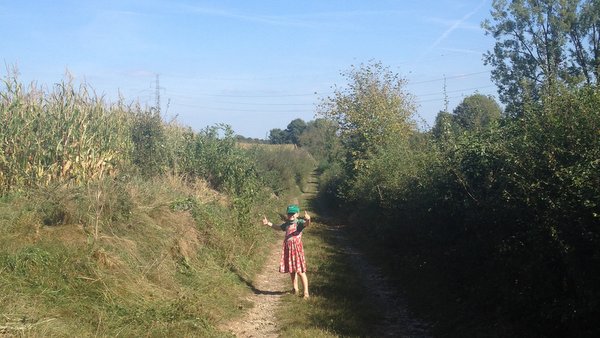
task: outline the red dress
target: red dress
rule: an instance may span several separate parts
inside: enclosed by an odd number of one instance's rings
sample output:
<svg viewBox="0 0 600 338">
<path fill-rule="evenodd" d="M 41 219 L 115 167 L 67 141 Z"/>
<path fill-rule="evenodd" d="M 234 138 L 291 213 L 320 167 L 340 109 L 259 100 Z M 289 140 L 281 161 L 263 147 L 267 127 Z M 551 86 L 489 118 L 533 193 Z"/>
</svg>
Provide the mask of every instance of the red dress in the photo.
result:
<svg viewBox="0 0 600 338">
<path fill-rule="evenodd" d="M 293 221 L 289 221 L 281 225 L 282 230 L 285 230 L 286 232 L 283 244 L 283 249 L 281 257 L 279 271 L 283 273 L 306 272 L 306 264 L 301 237 L 305 221 L 301 219 Z"/>
</svg>

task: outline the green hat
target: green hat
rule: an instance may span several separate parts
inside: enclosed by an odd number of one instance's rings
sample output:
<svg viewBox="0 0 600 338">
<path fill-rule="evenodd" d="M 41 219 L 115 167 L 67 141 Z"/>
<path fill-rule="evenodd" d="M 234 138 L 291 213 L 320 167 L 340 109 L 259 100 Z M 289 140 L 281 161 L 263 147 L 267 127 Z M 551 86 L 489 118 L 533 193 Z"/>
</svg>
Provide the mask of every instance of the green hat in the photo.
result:
<svg viewBox="0 0 600 338">
<path fill-rule="evenodd" d="M 289 205 L 287 208 L 287 213 L 289 214 L 293 214 L 301 212 L 299 206 L 295 205 Z"/>
</svg>

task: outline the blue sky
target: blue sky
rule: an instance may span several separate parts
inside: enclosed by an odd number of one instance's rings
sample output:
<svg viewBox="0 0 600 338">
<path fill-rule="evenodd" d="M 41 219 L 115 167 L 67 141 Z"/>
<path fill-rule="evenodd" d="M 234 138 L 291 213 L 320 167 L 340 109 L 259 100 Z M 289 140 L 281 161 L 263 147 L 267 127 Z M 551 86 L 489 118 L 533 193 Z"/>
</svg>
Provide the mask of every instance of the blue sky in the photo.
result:
<svg viewBox="0 0 600 338">
<path fill-rule="evenodd" d="M 398 0 L 210 1 L 157 0 L 81 1 L 18 1 L 0 0 L 0 57 L 5 65 L 0 72 L 4 76 L 9 68 L 16 67 L 24 84 L 34 81 L 39 85 L 49 86 L 64 79 L 67 69 L 77 82 L 85 82 L 110 101 L 115 101 L 119 93 L 128 101 L 138 101 L 145 105 L 153 105 L 156 97 L 156 74 L 159 78 L 161 107 L 166 120 L 174 119 L 196 130 L 218 123 L 230 124 L 236 133 L 249 137 L 266 138 L 272 128 L 284 129 L 291 120 L 298 118 L 308 121 L 315 118 L 315 107 L 323 97 L 332 94 L 332 86 L 343 87 L 347 80 L 339 74 L 352 66 L 377 60 L 408 80 L 406 90 L 415 96 L 419 115 L 425 124 L 432 124 L 437 113 L 444 108 L 444 80 L 451 110 L 466 96 L 477 92 L 497 96 L 495 87 L 490 80 L 490 68 L 483 65 L 482 54 L 493 47 L 494 40 L 480 28 L 481 21 L 490 16 L 491 0 L 444 0 L 402 1 Z"/>
</svg>

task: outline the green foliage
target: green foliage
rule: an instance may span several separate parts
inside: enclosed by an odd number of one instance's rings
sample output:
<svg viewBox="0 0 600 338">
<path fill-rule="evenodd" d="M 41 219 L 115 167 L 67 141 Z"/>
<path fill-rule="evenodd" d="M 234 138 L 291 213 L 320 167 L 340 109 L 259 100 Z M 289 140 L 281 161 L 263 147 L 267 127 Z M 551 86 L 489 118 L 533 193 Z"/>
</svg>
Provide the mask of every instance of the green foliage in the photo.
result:
<svg viewBox="0 0 600 338">
<path fill-rule="evenodd" d="M 192 177 L 196 176 L 195 168 L 194 167 L 197 161 L 195 157 L 195 144 L 197 136 L 190 128 L 179 125 L 174 121 L 165 126 L 165 150 L 167 158 L 169 172 L 175 175 L 186 175 Z"/>
<path fill-rule="evenodd" d="M 487 96 L 480 94 L 474 94 L 465 98 L 453 111 L 453 116 L 455 123 L 463 129 L 468 131 L 479 130 L 489 127 L 500 119 L 502 113 L 502 109 L 495 100 L 491 96 Z"/>
<path fill-rule="evenodd" d="M 297 145 L 300 143 L 300 135 L 305 131 L 306 127 L 307 127 L 306 122 L 301 119 L 297 118 L 297 119 L 292 120 L 288 125 L 285 131 L 289 136 L 288 138 L 289 138 L 290 143 Z"/>
<path fill-rule="evenodd" d="M 349 173 L 356 169 L 362 170 L 367 167 L 366 162 L 373 153 L 377 152 L 381 146 L 391 142 L 398 138 L 407 138 L 415 129 L 415 124 L 412 118 L 415 111 L 413 99 L 404 89 L 405 81 L 380 63 L 372 63 L 353 68 L 343 74 L 348 80 L 347 88 L 335 89 L 333 96 L 323 100 L 318 109 L 320 115 L 333 121 L 337 124 L 339 134 L 346 153 L 346 163 L 349 167 Z"/>
<path fill-rule="evenodd" d="M 269 147 L 257 146 L 250 149 L 251 157 L 255 159 L 257 164 L 258 175 L 264 179 L 264 183 L 276 194 L 283 197 L 289 194 L 296 195 L 299 191 L 303 191 L 310 176 L 314 169 L 316 163 L 311 154 L 302 148 Z"/>
<path fill-rule="evenodd" d="M 334 122 L 337 126 L 345 157 L 341 164 L 345 166 L 344 175 L 345 187 L 338 190 L 348 201 L 369 199 L 376 201 L 373 197 L 379 195 L 382 188 L 382 173 L 390 167 L 397 158 L 390 156 L 392 152 L 401 151 L 399 148 L 409 147 L 410 140 L 416 131 L 416 127 L 412 118 L 414 107 L 411 96 L 404 91 L 404 80 L 379 63 L 367 64 L 357 69 L 353 68 L 345 74 L 349 81 L 347 88 L 335 91 L 334 96 L 326 99 L 322 102 L 319 113 Z"/>
<path fill-rule="evenodd" d="M 582 1 L 578 0 L 548 0 L 544 1 L 522 0 L 516 1 L 494 0 L 492 6 L 492 21 L 487 20 L 482 23 L 486 33 L 496 39 L 495 47 L 485 55 L 485 63 L 493 67 L 492 78 L 499 88 L 500 100 L 505 103 L 508 115 L 516 115 L 523 111 L 523 106 L 530 100 L 537 102 L 542 96 L 545 88 L 561 84 L 573 85 L 588 84 L 599 84 L 598 70 L 600 50 L 600 37 L 598 33 L 600 12 L 597 1 L 591 0 Z"/>
<path fill-rule="evenodd" d="M 431 130 L 433 136 L 437 139 L 446 141 L 458 133 L 458 127 L 455 122 L 452 114 L 448 112 L 444 111 L 440 111 L 436 116 L 434 125 Z"/>
<path fill-rule="evenodd" d="M 240 217 L 239 221 L 240 225 L 247 223 L 253 201 L 258 196 L 263 184 L 262 179 L 257 175 L 256 162 L 245 149 L 237 146 L 234 134 L 230 127 L 225 125 L 218 125 L 212 127 L 208 127 L 197 134 L 186 131 L 181 132 L 182 128 L 175 128 L 170 134 L 179 141 L 180 147 L 174 148 L 171 153 L 176 164 L 178 173 L 192 178 L 199 177 L 207 180 L 214 188 L 231 196 L 235 212 Z"/>
<path fill-rule="evenodd" d="M 548 87 L 538 103 L 531 102 L 513 118 L 508 118 L 481 128 L 468 121 L 480 121 L 479 102 L 465 102 L 452 114 L 440 113 L 434 130 L 429 135 L 413 131 L 395 139 L 372 144 L 361 166 L 345 166 L 341 160 L 322 174 L 321 196 L 331 206 L 339 205 L 349 216 L 367 247 L 377 248 L 381 257 L 415 297 L 413 305 L 438 320 L 437 333 L 452 336 L 594 336 L 599 333 L 594 319 L 600 308 L 596 299 L 600 298 L 600 242 L 600 176 L 599 163 L 600 153 L 599 120 L 600 94 L 596 88 L 571 89 Z M 457 116 L 464 116 L 469 132 L 461 132 Z M 355 149 L 352 142 L 345 142 L 346 151 Z"/>
<path fill-rule="evenodd" d="M 150 177 L 155 176 L 164 172 L 166 168 L 167 161 L 165 145 L 166 141 L 164 124 L 158 112 L 159 111 L 139 111 L 134 116 L 131 129 L 131 137 L 133 145 L 132 161 L 143 176 Z"/>
<path fill-rule="evenodd" d="M 58 85 L 51 93 L 33 88 L 26 92 L 14 78 L 9 78 L 0 94 L 0 269 L 0 312 L 5 314 L 1 322 L 10 336 L 26 331 L 28 336 L 169 336 L 219 336 L 216 324 L 242 311 L 247 304 L 241 300 L 249 282 L 260 267 L 271 232 L 254 224 L 257 216 L 280 206 L 262 175 L 267 173 L 253 150 L 239 146 L 229 126 L 214 126 L 196 133 L 173 122 L 166 124 L 156 112 L 141 110 L 138 105 L 108 104 L 89 94 L 86 86 L 75 89 L 71 83 Z M 315 163 L 307 152 L 298 150 L 283 159 L 295 184 L 302 185 Z M 274 169 L 267 172 L 275 182 L 283 180 Z M 277 186 L 277 193 L 287 196 L 289 186 Z"/>
<path fill-rule="evenodd" d="M 518 328 L 522 336 L 550 335 L 575 336 L 590 334 L 594 306 L 578 290 L 584 290 L 588 296 L 600 292 L 594 285 L 600 276 L 594 257 L 599 257 L 590 248 L 595 246 L 598 219 L 595 215 L 598 203 L 598 178 L 593 168 L 598 158 L 598 115 L 595 106 L 599 96 L 591 90 L 577 93 L 565 93 L 548 99 L 543 105 L 524 112 L 522 119 L 506 124 L 503 128 L 460 138 L 453 149 L 445 153 L 449 161 L 443 164 L 447 173 L 438 177 L 428 193 L 436 199 L 428 200 L 430 213 L 422 237 L 429 232 L 436 249 L 424 259 L 442 271 L 451 288 L 466 307 L 478 307 L 480 314 L 488 313 L 488 320 L 494 320 L 494 314 L 505 313 L 502 319 Z M 494 305 L 486 308 L 479 303 L 483 299 Z"/>
<path fill-rule="evenodd" d="M 270 143 L 266 140 L 258 138 L 247 137 L 240 135 L 236 135 L 235 137 L 237 142 L 239 143 L 256 144 L 267 144 Z"/>
<path fill-rule="evenodd" d="M 137 105 L 125 107 L 121 104 L 107 105 L 101 99 L 87 95 L 90 89 L 83 85 L 77 92 L 71 82 L 58 85 L 53 92 L 48 93 L 32 88 L 30 92 L 25 92 L 15 78 L 7 78 L 0 102 L 0 119 L 4 127 L 0 130 L 0 193 L 41 185 L 53 187 L 63 184 L 81 186 L 109 177 L 114 178 L 120 173 L 128 175 L 138 173 L 148 179 L 165 174 L 185 175 L 190 179 L 203 178 L 220 191 L 231 193 L 240 215 L 246 214 L 252 200 L 263 183 L 256 175 L 255 165 L 244 149 L 238 148 L 232 130 L 226 126 L 215 126 L 196 133 L 173 122 L 168 124 L 164 123 L 157 111 L 144 111 Z M 61 214 L 50 215 L 49 223 L 61 222 Z"/>
<path fill-rule="evenodd" d="M 502 113 L 502 109 L 492 97 L 479 94 L 474 94 L 467 97 L 450 113 L 441 110 L 436 117 L 435 123 L 431 130 L 431 134 L 437 142 L 437 145 L 442 148 L 447 148 L 452 146 L 461 133 L 479 132 L 494 127 L 500 120 Z"/>
<path fill-rule="evenodd" d="M 320 168 L 320 171 L 318 183 L 318 192 L 317 196 L 318 204 L 325 210 L 334 210 L 339 207 L 341 190 L 344 185 L 345 179 L 343 166 L 338 162 L 334 162 L 325 167 Z"/>
<path fill-rule="evenodd" d="M 303 133 L 307 126 L 306 122 L 299 118 L 297 118 L 290 122 L 285 130 L 282 130 L 278 128 L 272 129 L 269 134 L 269 140 L 271 144 L 289 144 L 300 145 L 300 135 Z"/>
<path fill-rule="evenodd" d="M 325 166 L 329 163 L 337 162 L 342 156 L 342 152 L 343 150 L 339 138 L 336 133 L 337 129 L 335 122 L 323 118 L 319 118 L 308 122 L 306 128 L 299 137 L 299 143 L 302 148 L 305 149 L 319 162 L 320 166 Z"/>
<path fill-rule="evenodd" d="M 61 187 L 30 192 L 26 195 L 6 197 L 0 201 L 0 300 L 0 311 L 5 314 L 2 320 L 3 329 L 9 334 L 18 334 L 23 326 L 30 336 L 138 336 L 142 335 L 219 336 L 216 324 L 244 310 L 249 304 L 239 300 L 248 292 L 246 283 L 260 268 L 267 244 L 273 240 L 268 230 L 248 222 L 240 229 L 238 215 L 231 212 L 230 204 L 220 200 L 219 195 L 207 194 L 203 185 L 194 188 L 182 180 L 171 178 L 149 180 L 137 178 L 133 181 L 120 183 L 110 180 L 102 184 L 79 187 Z M 47 205 L 58 207 L 67 217 L 46 227 L 43 220 L 49 212 Z M 252 207 L 253 213 L 271 208 L 272 201 L 257 199 Z M 99 236 L 93 239 L 94 225 L 100 223 Z"/>
<path fill-rule="evenodd" d="M 288 143 L 288 136 L 285 132 L 285 131 L 278 128 L 273 128 L 269 133 L 269 140 L 271 144 L 284 144 Z"/>
</svg>

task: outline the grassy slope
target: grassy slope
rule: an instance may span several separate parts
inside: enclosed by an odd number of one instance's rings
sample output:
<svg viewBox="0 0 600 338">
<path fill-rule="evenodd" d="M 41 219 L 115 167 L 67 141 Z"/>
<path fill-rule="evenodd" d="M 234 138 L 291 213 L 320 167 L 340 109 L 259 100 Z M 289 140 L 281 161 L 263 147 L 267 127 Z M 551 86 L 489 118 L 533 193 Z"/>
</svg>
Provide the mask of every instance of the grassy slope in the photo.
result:
<svg viewBox="0 0 600 338">
<path fill-rule="evenodd" d="M 243 230 L 234 228 L 233 216 L 223 197 L 204 188 L 187 188 L 178 182 L 159 181 L 152 183 L 127 186 L 124 190 L 132 202 L 126 218 L 115 220 L 115 209 L 109 214 L 96 213 L 88 196 L 99 196 L 95 192 L 64 191 L 57 193 L 64 197 L 59 209 L 70 217 L 63 217 L 65 224 L 46 226 L 44 220 L 48 211 L 41 208 L 47 197 L 31 196 L 0 199 L 0 332 L 35 336 L 217 336 L 222 335 L 215 328 L 219 321 L 225 320 L 243 311 L 248 304 L 240 300 L 248 291 L 243 280 L 251 280 L 264 257 L 262 241 L 269 241 L 270 231 L 257 235 L 254 228 Z M 98 237 L 94 240 L 94 215 L 101 225 Z M 176 211 L 192 199 L 196 201 L 190 210 Z M 83 223 L 73 221 L 78 214 L 88 215 L 88 221 Z M 84 196 L 76 203 L 68 203 L 78 195 Z M 109 196 L 115 195 L 116 191 L 103 191 Z M 107 208 L 111 201 L 104 201 L 101 205 Z M 90 206 L 78 211 L 87 202 Z M 248 241 L 254 245 L 245 246 Z"/>
</svg>

